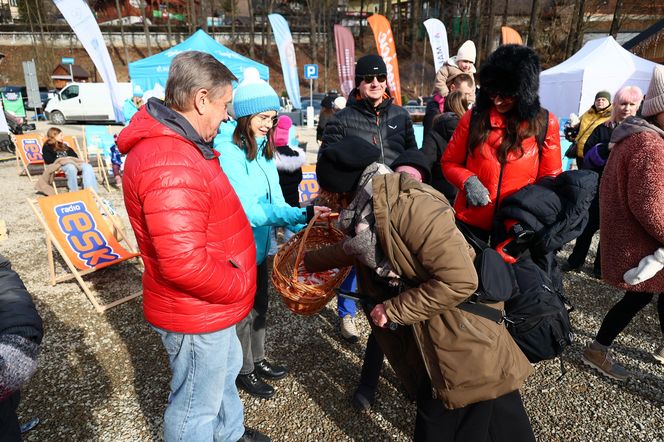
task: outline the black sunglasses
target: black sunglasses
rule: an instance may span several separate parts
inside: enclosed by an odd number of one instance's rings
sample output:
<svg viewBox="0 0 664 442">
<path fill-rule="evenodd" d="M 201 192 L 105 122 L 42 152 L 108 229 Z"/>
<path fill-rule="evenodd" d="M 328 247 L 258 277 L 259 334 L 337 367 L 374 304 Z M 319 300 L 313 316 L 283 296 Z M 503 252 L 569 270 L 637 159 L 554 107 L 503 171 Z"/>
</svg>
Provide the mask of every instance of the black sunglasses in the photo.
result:
<svg viewBox="0 0 664 442">
<path fill-rule="evenodd" d="M 378 75 L 368 74 L 370 75 L 358 76 L 358 78 L 367 83 L 369 83 L 373 82 L 374 77 L 375 78 L 380 82 L 384 82 L 388 79 L 386 74 L 376 74 Z"/>
</svg>

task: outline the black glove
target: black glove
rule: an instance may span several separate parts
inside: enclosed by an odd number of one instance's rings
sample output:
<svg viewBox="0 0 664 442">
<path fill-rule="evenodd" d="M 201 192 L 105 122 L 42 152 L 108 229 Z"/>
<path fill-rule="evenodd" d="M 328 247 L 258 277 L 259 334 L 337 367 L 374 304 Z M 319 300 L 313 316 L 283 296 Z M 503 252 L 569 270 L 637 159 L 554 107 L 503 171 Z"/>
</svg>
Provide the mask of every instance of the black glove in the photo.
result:
<svg viewBox="0 0 664 442">
<path fill-rule="evenodd" d="M 489 192 L 486 188 L 480 181 L 477 176 L 472 176 L 464 183 L 464 188 L 467 202 L 469 206 L 486 206 L 490 201 Z"/>
</svg>

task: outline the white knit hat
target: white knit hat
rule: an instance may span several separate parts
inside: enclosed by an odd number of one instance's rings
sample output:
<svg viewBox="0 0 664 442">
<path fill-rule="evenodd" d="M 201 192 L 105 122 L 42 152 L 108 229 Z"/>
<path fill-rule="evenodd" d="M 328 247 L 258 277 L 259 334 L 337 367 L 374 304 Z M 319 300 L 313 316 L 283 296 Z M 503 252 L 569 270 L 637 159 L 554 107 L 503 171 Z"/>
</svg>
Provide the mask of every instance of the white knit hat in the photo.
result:
<svg viewBox="0 0 664 442">
<path fill-rule="evenodd" d="M 338 96 L 333 102 L 334 109 L 340 110 L 345 108 L 346 107 L 347 99 L 342 96 Z"/>
<path fill-rule="evenodd" d="M 654 68 L 653 73 L 647 93 L 643 103 L 642 112 L 642 116 L 647 117 L 653 116 L 658 114 L 664 112 L 664 66 L 658 65 Z"/>
<path fill-rule="evenodd" d="M 467 40 L 462 44 L 458 50 L 456 57 L 456 61 L 461 61 L 459 60 L 468 61 L 474 63 L 476 62 L 476 49 L 475 45 L 472 40 Z"/>
</svg>

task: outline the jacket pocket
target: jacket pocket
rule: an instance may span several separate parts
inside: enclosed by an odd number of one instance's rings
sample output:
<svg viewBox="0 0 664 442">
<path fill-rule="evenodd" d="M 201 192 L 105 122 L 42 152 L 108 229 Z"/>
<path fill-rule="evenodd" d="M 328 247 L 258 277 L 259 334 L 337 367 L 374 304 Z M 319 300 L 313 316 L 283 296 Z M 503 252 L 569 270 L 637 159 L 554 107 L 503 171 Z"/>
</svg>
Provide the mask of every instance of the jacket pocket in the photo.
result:
<svg viewBox="0 0 664 442">
<path fill-rule="evenodd" d="M 160 336 L 163 344 L 169 356 L 176 356 L 179 352 L 182 347 L 184 340 L 185 335 L 182 333 L 171 332 L 152 326 L 152 327 Z"/>
<path fill-rule="evenodd" d="M 447 390 L 475 389 L 494 384 L 496 380 L 502 377 L 503 369 L 501 359 L 503 350 L 500 345 L 499 331 L 496 327 L 502 326 L 471 314 L 456 310 L 452 310 L 444 313 L 440 316 L 440 320 L 434 320 L 429 322 L 430 335 L 433 340 L 432 345 L 436 352 L 435 357 L 442 376 Z"/>
</svg>

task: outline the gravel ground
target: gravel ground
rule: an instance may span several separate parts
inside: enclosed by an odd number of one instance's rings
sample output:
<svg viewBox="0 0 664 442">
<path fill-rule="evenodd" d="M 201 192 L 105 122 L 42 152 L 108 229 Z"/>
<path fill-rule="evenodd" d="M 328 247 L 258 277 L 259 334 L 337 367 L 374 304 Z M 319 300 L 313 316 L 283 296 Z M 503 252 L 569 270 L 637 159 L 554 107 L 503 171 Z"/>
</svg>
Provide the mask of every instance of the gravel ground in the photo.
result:
<svg viewBox="0 0 664 442">
<path fill-rule="evenodd" d="M 151 331 L 142 317 L 140 298 L 98 315 L 75 282 L 49 286 L 43 233 L 25 199 L 35 196 L 27 177 L 18 177 L 14 161 L 0 162 L 0 178 L 5 194 L 0 218 L 6 221 L 9 233 L 7 241 L 0 242 L 0 252 L 9 257 L 29 289 L 44 320 L 45 334 L 37 373 L 26 387 L 19 412 L 23 421 L 37 416 L 42 422 L 23 438 L 27 441 L 137 441 L 161 439 L 163 413 L 167 399 L 169 375 L 166 355 L 156 334 Z M 315 317 L 295 316 L 285 308 L 277 293 L 272 293 L 269 321 L 268 348 L 270 357 L 289 366 L 292 374 L 274 383 L 278 393 L 272 400 L 257 400 L 242 394 L 247 425 L 260 429 L 277 441 L 329 441 L 336 440 L 379 441 L 408 441 L 413 430 L 415 406 L 403 399 L 395 374 L 388 368 L 379 385 L 377 403 L 370 413 L 356 414 L 348 404 L 359 373 L 369 325 L 358 320 L 362 337 L 357 344 L 347 344 L 339 336 L 334 301 Z M 622 293 L 583 273 L 568 273 L 564 279 L 568 296 L 577 308 L 572 317 L 578 339 L 565 355 L 565 367 L 569 370 L 561 382 L 556 381 L 560 372 L 558 360 L 539 363 L 522 392 L 538 441 L 664 441 L 664 366 L 656 364 L 651 353 L 661 340 L 655 309 L 650 304 L 616 341 L 616 356 L 635 375 L 626 384 L 603 379 L 580 362 L 582 345 L 593 336 L 608 308 L 619 299 Z M 140 273 L 131 266 L 122 264 L 85 277 L 104 300 L 140 290 Z M 101 194 L 115 205 L 126 220 L 120 191 Z M 571 251 L 569 245 L 561 254 L 561 259 Z M 309 140 L 311 133 L 301 135 Z"/>
</svg>

